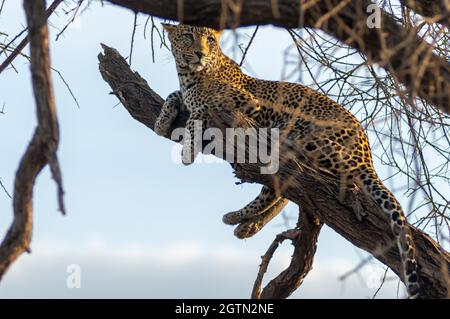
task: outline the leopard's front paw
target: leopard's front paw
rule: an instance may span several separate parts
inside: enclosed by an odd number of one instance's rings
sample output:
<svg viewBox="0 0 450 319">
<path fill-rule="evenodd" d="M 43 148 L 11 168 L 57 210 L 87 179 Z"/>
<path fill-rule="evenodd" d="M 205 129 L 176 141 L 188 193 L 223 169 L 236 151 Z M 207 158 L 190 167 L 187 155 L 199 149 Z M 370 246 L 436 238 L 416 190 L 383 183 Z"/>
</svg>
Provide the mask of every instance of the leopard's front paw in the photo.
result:
<svg viewBox="0 0 450 319">
<path fill-rule="evenodd" d="M 182 163 L 185 165 L 189 165 L 193 164 L 195 160 L 195 156 L 194 152 L 189 149 L 187 149 L 184 147 L 183 146 L 182 153 Z"/>
<path fill-rule="evenodd" d="M 158 120 L 157 120 L 155 124 L 154 131 L 157 135 L 162 136 L 167 136 L 169 133 L 170 129 L 170 125 L 168 125 L 168 123 Z"/>
</svg>

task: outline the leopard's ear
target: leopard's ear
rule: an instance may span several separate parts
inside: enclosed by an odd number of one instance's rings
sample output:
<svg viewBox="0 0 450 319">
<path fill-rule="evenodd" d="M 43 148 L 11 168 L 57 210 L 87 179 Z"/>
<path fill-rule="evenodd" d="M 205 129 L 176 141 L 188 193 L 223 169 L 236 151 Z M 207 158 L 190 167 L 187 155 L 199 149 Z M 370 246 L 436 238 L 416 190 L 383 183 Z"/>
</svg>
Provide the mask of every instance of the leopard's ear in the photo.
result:
<svg viewBox="0 0 450 319">
<path fill-rule="evenodd" d="M 221 36 L 223 32 L 223 30 L 214 30 L 215 36 L 219 39 Z"/>
<path fill-rule="evenodd" d="M 175 25 L 170 24 L 166 23 L 161 23 L 162 27 L 163 25 L 164 30 L 168 32 L 169 33 L 174 32 L 177 28 L 177 26 Z"/>
</svg>

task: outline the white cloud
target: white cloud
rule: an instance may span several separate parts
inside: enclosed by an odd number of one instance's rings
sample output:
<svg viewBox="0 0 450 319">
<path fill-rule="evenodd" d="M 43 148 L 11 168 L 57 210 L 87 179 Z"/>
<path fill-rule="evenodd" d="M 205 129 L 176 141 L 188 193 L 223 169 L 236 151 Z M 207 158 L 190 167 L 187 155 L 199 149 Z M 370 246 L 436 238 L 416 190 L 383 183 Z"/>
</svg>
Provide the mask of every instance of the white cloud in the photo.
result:
<svg viewBox="0 0 450 319">
<path fill-rule="evenodd" d="M 109 247 L 99 239 L 72 251 L 62 244 L 44 243 L 35 245 L 33 254 L 21 257 L 5 277 L 0 288 L 0 298 L 247 298 L 250 294 L 260 260 L 259 255 L 252 252 L 245 254 L 227 247 L 209 247 L 193 242 L 176 243 L 159 247 L 148 247 L 140 245 L 132 245 L 120 247 Z M 313 269 L 306 279 L 303 285 L 292 297 L 297 298 L 365 298 L 371 296 L 376 289 L 368 287 L 364 280 L 370 274 L 363 269 L 359 277 L 354 275 L 342 283 L 337 278 L 356 265 L 346 261 L 339 260 L 316 260 Z M 290 252 L 280 251 L 276 256 L 266 276 L 266 282 L 283 270 L 289 264 Z M 81 289 L 66 288 L 67 268 L 71 264 L 79 265 L 81 269 Z M 382 290 L 380 295 L 386 297 L 395 297 L 392 288 Z"/>
</svg>

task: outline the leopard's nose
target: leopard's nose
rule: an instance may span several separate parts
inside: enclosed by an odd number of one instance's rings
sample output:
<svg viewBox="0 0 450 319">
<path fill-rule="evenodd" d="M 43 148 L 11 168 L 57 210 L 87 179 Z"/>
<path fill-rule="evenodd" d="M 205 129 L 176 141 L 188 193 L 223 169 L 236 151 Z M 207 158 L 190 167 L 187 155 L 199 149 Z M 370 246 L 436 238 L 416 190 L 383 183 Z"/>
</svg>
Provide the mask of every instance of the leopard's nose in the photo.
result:
<svg viewBox="0 0 450 319">
<path fill-rule="evenodd" d="M 197 56 L 199 60 L 204 56 L 203 52 L 199 51 L 195 51 L 195 55 Z"/>
</svg>

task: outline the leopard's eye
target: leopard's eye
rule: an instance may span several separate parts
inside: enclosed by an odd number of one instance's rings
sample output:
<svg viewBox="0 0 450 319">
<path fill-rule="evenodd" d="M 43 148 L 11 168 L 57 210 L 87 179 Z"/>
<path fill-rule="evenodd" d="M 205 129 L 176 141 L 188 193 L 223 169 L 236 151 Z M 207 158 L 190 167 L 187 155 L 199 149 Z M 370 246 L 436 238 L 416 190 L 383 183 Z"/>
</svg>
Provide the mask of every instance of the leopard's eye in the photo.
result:
<svg viewBox="0 0 450 319">
<path fill-rule="evenodd" d="M 214 36 L 208 36 L 207 40 L 209 44 L 215 44 L 216 40 Z"/>
</svg>

